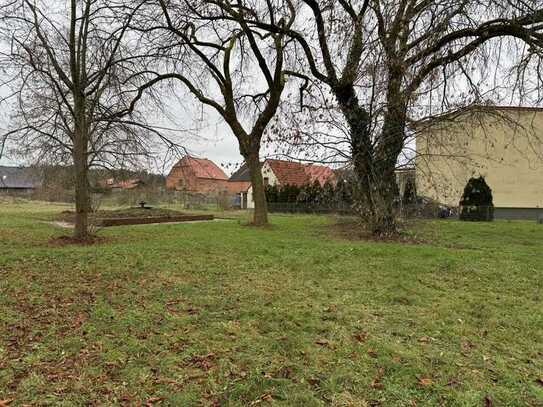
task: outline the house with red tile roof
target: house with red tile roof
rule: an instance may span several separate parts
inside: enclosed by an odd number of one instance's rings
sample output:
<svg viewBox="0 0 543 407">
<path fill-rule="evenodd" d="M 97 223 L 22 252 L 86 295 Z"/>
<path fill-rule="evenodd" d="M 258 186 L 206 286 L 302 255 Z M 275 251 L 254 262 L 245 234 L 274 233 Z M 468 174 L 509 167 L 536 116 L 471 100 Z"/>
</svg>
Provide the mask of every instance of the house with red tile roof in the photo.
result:
<svg viewBox="0 0 543 407">
<path fill-rule="evenodd" d="M 230 195 L 239 197 L 239 205 L 243 208 L 250 208 L 254 207 L 249 169 L 244 165 L 228 178 L 224 172 L 211 160 L 186 156 L 175 165 L 166 178 L 166 189 L 196 193 L 209 194 L 226 193 Z M 323 185 L 327 182 L 334 182 L 334 173 L 332 169 L 323 165 L 307 164 L 283 160 L 268 159 L 262 163 L 262 172 L 265 185 L 292 185 L 301 186 L 314 183 L 316 181 Z"/>
<path fill-rule="evenodd" d="M 186 156 L 176 163 L 166 178 L 166 188 L 172 190 L 177 190 L 195 193 L 200 193 L 204 194 L 225 192 L 229 191 L 228 178 L 224 171 L 220 168 L 211 160 Z"/>
<path fill-rule="evenodd" d="M 266 159 L 262 165 L 262 173 L 265 185 L 273 185 L 282 186 L 289 185 L 302 186 L 312 184 L 318 182 L 322 187 L 327 182 L 333 183 L 335 179 L 335 175 L 332 169 L 326 166 L 313 164 L 306 164 L 298 162 L 272 159 Z M 242 196 L 242 202 L 247 202 L 246 208 L 254 208 L 254 202 L 252 196 L 252 189 L 249 184 L 246 197 Z"/>
</svg>

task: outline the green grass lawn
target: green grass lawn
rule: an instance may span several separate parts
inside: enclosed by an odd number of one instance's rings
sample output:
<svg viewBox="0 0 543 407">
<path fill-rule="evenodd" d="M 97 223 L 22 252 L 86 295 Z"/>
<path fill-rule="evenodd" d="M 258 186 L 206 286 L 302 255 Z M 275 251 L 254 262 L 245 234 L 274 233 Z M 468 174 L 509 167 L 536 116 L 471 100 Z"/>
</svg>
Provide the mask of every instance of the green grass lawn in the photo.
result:
<svg viewBox="0 0 543 407">
<path fill-rule="evenodd" d="M 66 207 L 48 205 L 0 203 L 0 400 L 12 400 L 10 405 L 108 405 L 237 406 L 260 405 L 317 406 L 543 406 L 543 227 L 532 222 L 461 223 L 456 221 L 425 222 L 414 226 L 417 235 L 429 243 L 417 245 L 340 240 L 329 232 L 330 218 L 311 216 L 273 216 L 270 229 L 251 228 L 234 219 L 205 223 L 151 225 L 111 228 L 99 232 L 107 241 L 96 246 L 62 246 L 48 241 L 68 232 L 43 222 Z"/>
</svg>

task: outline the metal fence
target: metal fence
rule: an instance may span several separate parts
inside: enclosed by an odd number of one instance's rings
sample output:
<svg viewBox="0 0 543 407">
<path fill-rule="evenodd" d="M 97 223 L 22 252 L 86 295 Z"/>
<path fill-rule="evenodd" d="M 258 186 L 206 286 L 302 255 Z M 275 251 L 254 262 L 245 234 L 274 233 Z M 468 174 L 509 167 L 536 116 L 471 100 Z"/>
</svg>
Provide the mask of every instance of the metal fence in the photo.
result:
<svg viewBox="0 0 543 407">
<path fill-rule="evenodd" d="M 311 203 L 295 202 L 293 203 L 268 203 L 268 210 L 272 213 L 294 213 L 317 214 L 330 214 L 353 215 L 356 213 L 350 204 L 345 203 L 329 205 L 325 205 L 316 203 Z"/>
<path fill-rule="evenodd" d="M 334 214 L 346 216 L 352 216 L 358 214 L 351 204 L 345 202 L 325 205 L 317 203 L 311 203 L 295 202 L 293 203 L 268 203 L 268 210 L 272 213 L 287 213 L 291 214 L 295 213 L 302 214 Z M 447 218 L 458 217 L 459 212 L 458 208 L 448 207 L 443 205 L 433 204 L 414 204 L 412 205 L 397 205 L 395 209 L 398 217 L 405 219 L 426 219 Z"/>
</svg>

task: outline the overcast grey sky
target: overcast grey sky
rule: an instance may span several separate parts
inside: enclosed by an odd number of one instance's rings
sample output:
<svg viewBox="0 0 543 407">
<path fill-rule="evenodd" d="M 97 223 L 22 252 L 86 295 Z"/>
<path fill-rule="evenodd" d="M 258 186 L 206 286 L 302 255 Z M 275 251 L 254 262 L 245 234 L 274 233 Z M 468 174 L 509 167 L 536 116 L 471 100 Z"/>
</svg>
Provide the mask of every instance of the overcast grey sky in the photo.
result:
<svg viewBox="0 0 543 407">
<path fill-rule="evenodd" d="M 222 118 L 210 108 L 206 108 L 202 112 L 202 108 L 186 90 L 179 86 L 175 97 L 164 96 L 164 103 L 167 104 L 168 118 L 157 114 L 152 121 L 153 125 L 170 128 L 174 128 L 188 131 L 169 132 L 178 137 L 177 141 L 186 148 L 188 152 L 196 156 L 208 158 L 220 165 L 228 173 L 232 172 L 243 160 L 239 153 L 238 142 Z M 8 118 L 9 114 L 9 106 L 0 103 L 0 133 L 9 128 Z M 10 165 L 29 164 L 6 156 L 0 158 L 0 165 Z M 496 80 L 491 78 L 481 78 L 480 92 L 485 93 L 485 83 L 489 82 L 489 88 L 495 87 Z M 506 97 L 512 84 L 497 81 L 501 85 L 498 90 Z M 456 93 L 465 90 L 466 86 L 462 86 L 462 81 L 457 85 Z M 263 148 L 260 156 L 265 157 L 271 150 L 267 151 Z M 0 98 L 7 93 L 0 87 Z M 494 102 L 500 104 L 504 101 L 494 97 Z M 249 82 L 249 86 L 254 86 L 256 82 Z M 517 104 L 511 99 L 508 104 Z M 164 172 L 168 173 L 169 167 L 165 167 Z M 157 151 L 162 148 L 157 144 Z M 3 78 L 0 72 L 0 83 Z"/>
</svg>

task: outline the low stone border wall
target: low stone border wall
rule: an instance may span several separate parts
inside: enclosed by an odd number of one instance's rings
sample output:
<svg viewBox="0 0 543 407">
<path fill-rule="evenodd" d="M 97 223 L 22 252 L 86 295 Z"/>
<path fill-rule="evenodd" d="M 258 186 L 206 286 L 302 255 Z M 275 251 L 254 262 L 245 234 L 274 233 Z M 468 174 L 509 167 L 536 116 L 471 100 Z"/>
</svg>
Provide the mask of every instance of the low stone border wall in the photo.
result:
<svg viewBox="0 0 543 407">
<path fill-rule="evenodd" d="M 183 222 L 190 221 L 201 221 L 214 220 L 214 215 L 179 215 L 181 216 L 163 217 L 156 217 L 134 218 L 121 218 L 103 219 L 97 222 L 99 226 L 106 227 L 114 226 L 135 225 L 142 224 L 165 223 Z"/>
</svg>

